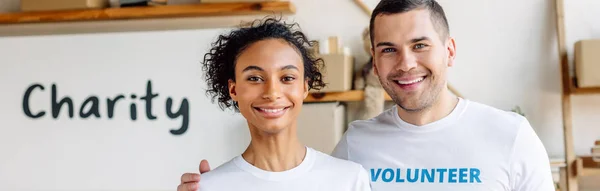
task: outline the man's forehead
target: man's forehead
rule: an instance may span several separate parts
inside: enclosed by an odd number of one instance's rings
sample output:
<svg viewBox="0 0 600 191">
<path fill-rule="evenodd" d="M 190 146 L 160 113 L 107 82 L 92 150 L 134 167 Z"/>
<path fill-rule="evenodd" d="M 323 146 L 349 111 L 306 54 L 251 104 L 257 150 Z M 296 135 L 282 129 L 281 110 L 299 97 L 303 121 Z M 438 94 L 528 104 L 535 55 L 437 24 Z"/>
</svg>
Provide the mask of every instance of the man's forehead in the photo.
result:
<svg viewBox="0 0 600 191">
<path fill-rule="evenodd" d="M 381 14 L 376 17 L 374 21 L 374 27 L 373 32 L 375 41 L 383 40 L 388 41 L 393 39 L 400 40 L 410 40 L 414 38 L 426 36 L 430 38 L 437 34 L 432 24 L 429 11 L 422 9 L 414 10 L 403 13 L 387 14 Z"/>
</svg>

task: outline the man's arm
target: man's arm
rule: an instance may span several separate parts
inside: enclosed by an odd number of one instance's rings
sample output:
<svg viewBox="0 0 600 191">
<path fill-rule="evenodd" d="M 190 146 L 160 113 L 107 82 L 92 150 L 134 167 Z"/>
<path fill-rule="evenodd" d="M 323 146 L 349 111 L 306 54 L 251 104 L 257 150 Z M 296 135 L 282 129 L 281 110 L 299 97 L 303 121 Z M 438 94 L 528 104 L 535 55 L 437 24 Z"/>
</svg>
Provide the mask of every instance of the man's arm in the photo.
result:
<svg viewBox="0 0 600 191">
<path fill-rule="evenodd" d="M 201 174 L 195 173 L 186 173 L 181 176 L 181 182 L 179 186 L 178 184 L 177 191 L 195 191 L 199 189 L 200 175 Z M 210 171 L 210 167 L 207 160 L 202 160 L 199 166 L 199 171 L 200 173 L 204 173 Z"/>
<path fill-rule="evenodd" d="M 511 186 L 513 191 L 554 191 L 555 189 L 549 160 L 546 149 L 537 135 L 526 119 L 524 119 L 519 128 L 518 133 L 513 146 L 513 151 L 510 158 L 511 174 Z"/>
</svg>

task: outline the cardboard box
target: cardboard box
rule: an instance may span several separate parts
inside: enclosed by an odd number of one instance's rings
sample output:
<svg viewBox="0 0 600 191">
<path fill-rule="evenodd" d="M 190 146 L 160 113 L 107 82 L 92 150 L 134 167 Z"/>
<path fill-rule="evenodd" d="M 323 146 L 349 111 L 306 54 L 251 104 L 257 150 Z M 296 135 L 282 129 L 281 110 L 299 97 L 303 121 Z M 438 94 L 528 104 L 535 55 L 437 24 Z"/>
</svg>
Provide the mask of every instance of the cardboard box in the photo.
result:
<svg viewBox="0 0 600 191">
<path fill-rule="evenodd" d="M 348 91 L 352 89 L 353 74 L 354 68 L 354 57 L 350 55 L 338 54 L 327 54 L 323 55 L 316 55 L 321 58 L 322 58 L 325 64 L 324 70 L 322 70 L 323 79 L 326 84 L 326 87 L 319 91 L 315 90 L 311 90 L 311 92 L 337 92 Z"/>
<path fill-rule="evenodd" d="M 227 3 L 244 2 L 264 2 L 281 1 L 279 0 L 200 0 L 202 4 L 203 3 Z"/>
<path fill-rule="evenodd" d="M 108 0 L 21 0 L 21 11 L 42 11 L 59 10 L 82 9 L 86 9 L 103 8 L 108 7 Z"/>
<path fill-rule="evenodd" d="M 575 73 L 577 80 L 577 86 L 582 88 L 587 87 L 600 87 L 600 38 L 595 40 L 584 40 L 576 42 L 575 47 L 574 55 L 575 63 Z"/>
<path fill-rule="evenodd" d="M 342 136 L 346 129 L 345 115 L 346 111 L 345 106 L 337 102 L 330 103 L 308 103 L 304 104 L 300 116 L 299 114 L 297 132 L 300 141 L 308 146 L 325 153 L 330 154 L 341 139 Z"/>
</svg>

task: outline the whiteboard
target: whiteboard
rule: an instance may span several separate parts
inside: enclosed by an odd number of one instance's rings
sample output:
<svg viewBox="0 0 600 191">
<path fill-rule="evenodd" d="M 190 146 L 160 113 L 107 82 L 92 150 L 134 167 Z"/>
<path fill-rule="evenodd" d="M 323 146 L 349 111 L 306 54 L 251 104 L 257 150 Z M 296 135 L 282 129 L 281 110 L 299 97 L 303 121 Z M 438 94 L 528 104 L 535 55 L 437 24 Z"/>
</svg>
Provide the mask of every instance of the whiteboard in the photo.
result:
<svg viewBox="0 0 600 191">
<path fill-rule="evenodd" d="M 210 43 L 223 30 L 190 30 L 178 31 L 115 33 L 15 37 L 0 38 L 0 90 L 0 122 L 0 190 L 174 190 L 179 183 L 179 178 L 183 172 L 196 172 L 200 159 L 208 159 L 213 167 L 217 166 L 242 152 L 250 140 L 246 123 L 241 115 L 228 111 L 222 111 L 206 97 L 200 62 Z M 167 109 L 177 113 L 184 100 L 188 101 L 188 129 L 175 135 L 170 131 L 180 129 L 183 124 L 183 117 L 169 117 Z M 65 104 L 54 118 L 52 107 L 52 85 L 58 100 L 69 97 L 73 106 L 73 118 L 69 114 L 69 105 Z M 98 97 L 98 113 L 85 117 L 80 116 L 81 107 L 89 97 Z M 146 102 L 141 99 L 147 92 L 151 82 L 151 94 L 158 94 L 152 100 L 150 115 L 146 113 Z M 114 98 L 124 95 L 113 107 L 113 117 L 108 116 L 108 100 Z M 24 110 L 24 99 L 28 102 L 28 107 L 32 115 L 41 115 L 36 118 L 29 117 Z M 136 120 L 131 119 L 131 105 L 136 107 Z M 94 101 L 83 109 L 85 114 L 91 109 Z M 34 85 L 29 97 L 25 99 L 26 91 Z M 166 106 L 170 98 L 172 107 Z"/>
</svg>

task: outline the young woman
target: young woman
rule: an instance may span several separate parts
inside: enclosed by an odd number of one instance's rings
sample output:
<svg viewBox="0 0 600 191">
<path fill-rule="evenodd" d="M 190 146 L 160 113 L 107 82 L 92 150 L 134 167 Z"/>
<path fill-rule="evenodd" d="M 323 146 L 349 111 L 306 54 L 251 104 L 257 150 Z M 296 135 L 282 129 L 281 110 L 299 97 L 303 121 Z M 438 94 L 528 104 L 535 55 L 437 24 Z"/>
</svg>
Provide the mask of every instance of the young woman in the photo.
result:
<svg viewBox="0 0 600 191">
<path fill-rule="evenodd" d="M 207 92 L 212 96 L 214 102 L 216 98 L 222 109 L 231 108 L 241 113 L 247 121 L 251 137 L 250 144 L 243 153 L 213 170 L 202 175 L 201 191 L 253 190 L 260 191 L 318 191 L 370 191 L 368 175 L 361 165 L 348 161 L 335 158 L 304 145 L 297 139 L 297 118 L 301 111 L 303 102 L 311 88 L 320 88 L 324 86 L 319 68 L 322 60 L 314 58 L 308 48 L 312 45 L 302 32 L 293 30 L 294 25 L 289 25 L 271 18 L 260 22 L 255 22 L 252 26 L 237 29 L 225 35 L 220 35 L 210 52 L 205 55 L 203 66 L 209 88 Z"/>
</svg>

